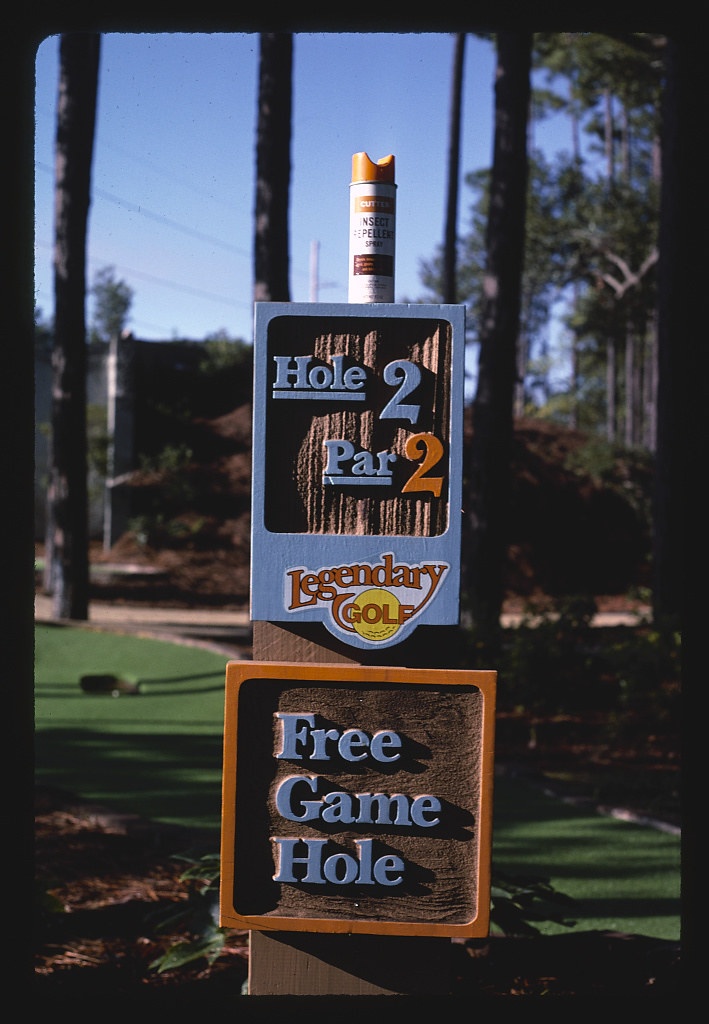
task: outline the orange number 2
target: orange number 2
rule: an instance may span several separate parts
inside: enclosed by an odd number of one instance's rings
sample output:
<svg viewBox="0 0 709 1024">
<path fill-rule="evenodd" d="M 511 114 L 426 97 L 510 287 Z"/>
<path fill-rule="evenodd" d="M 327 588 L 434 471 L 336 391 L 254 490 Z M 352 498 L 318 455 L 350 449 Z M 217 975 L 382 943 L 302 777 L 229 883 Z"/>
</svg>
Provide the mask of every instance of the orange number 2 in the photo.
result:
<svg viewBox="0 0 709 1024">
<path fill-rule="evenodd" d="M 414 460 L 424 455 L 423 461 L 402 488 L 402 493 L 424 491 L 431 491 L 435 497 L 440 497 L 444 477 L 425 477 L 424 474 L 433 468 L 441 459 L 444 451 L 442 442 L 435 435 L 428 433 L 419 433 L 410 436 L 406 441 L 405 452 L 407 458 Z"/>
</svg>

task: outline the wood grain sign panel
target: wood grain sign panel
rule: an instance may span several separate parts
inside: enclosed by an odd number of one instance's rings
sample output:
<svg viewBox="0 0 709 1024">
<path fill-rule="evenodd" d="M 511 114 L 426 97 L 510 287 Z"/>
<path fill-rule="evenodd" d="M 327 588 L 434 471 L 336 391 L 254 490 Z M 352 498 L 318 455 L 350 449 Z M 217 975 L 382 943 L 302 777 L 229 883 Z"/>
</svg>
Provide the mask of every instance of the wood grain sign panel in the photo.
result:
<svg viewBox="0 0 709 1024">
<path fill-rule="evenodd" d="M 456 671 L 260 662 L 230 662 L 227 668 L 222 828 L 220 917 L 223 926 L 268 930 L 470 937 L 487 935 L 489 925 L 490 867 L 495 671 Z"/>
<path fill-rule="evenodd" d="M 336 636 L 357 647 L 386 646 L 401 642 L 418 624 L 455 624 L 458 620 L 461 508 L 464 306 L 260 303 L 256 306 L 253 449 L 251 617 L 259 621 L 322 621 Z M 363 592 L 370 597 L 353 613 L 353 604 Z"/>
</svg>

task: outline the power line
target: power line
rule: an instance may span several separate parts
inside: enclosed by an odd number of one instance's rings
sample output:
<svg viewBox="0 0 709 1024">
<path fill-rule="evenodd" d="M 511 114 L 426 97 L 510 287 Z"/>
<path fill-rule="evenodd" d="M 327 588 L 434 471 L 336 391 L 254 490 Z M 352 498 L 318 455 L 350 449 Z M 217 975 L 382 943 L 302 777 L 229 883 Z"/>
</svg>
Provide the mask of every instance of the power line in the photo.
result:
<svg viewBox="0 0 709 1024">
<path fill-rule="evenodd" d="M 94 266 L 104 266 L 108 263 L 120 272 L 127 273 L 136 278 L 145 280 L 182 293 L 186 292 L 207 299 L 240 308 L 251 308 L 252 302 L 240 302 L 230 298 L 186 285 L 169 281 L 163 278 L 114 263 L 93 255 L 88 262 Z M 37 247 L 51 250 L 52 246 L 43 242 L 36 242 Z"/>
<path fill-rule="evenodd" d="M 172 220 L 145 207 L 131 202 L 99 188 L 93 188 L 92 193 L 92 198 L 97 196 L 122 208 L 133 212 L 162 224 L 189 236 L 219 247 L 250 260 L 252 256 L 249 252 L 221 239 L 198 231 L 188 226 Z M 36 161 L 36 167 L 53 176 L 53 170 L 41 161 Z"/>
<path fill-rule="evenodd" d="M 143 206 L 121 198 L 100 188 L 93 188 L 91 198 L 95 196 L 112 203 L 122 209 L 130 211 L 173 229 L 191 237 L 223 249 L 251 261 L 251 253 L 230 243 L 199 231 L 157 213 Z M 53 169 L 41 161 L 36 161 L 35 166 L 46 173 L 53 174 Z M 293 273 L 297 274 L 302 277 L 309 276 L 308 272 L 293 269 Z M 334 287 L 332 281 L 321 285 L 321 287 Z M 173 286 L 182 289 L 182 285 Z"/>
</svg>

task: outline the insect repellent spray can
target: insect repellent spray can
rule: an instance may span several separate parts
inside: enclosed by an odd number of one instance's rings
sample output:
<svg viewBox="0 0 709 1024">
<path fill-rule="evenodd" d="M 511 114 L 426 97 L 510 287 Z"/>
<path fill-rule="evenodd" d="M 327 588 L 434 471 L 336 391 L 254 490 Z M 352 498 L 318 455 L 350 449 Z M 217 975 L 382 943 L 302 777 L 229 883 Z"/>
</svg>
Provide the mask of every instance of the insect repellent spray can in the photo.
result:
<svg viewBox="0 0 709 1024">
<path fill-rule="evenodd" d="M 394 302 L 394 277 L 396 200 L 395 163 L 393 155 L 386 156 L 375 164 L 365 152 L 353 154 L 350 194 L 349 286 L 348 301 L 354 303 Z"/>
</svg>

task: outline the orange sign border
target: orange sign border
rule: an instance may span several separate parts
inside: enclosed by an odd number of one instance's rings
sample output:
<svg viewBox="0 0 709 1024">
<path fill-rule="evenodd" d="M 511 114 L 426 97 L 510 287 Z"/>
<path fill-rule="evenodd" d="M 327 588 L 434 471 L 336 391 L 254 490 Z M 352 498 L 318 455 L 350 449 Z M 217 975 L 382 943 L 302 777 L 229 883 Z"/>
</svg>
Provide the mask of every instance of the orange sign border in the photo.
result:
<svg viewBox="0 0 709 1024">
<path fill-rule="evenodd" d="M 492 829 L 492 803 L 494 764 L 494 725 L 497 672 L 492 670 L 451 670 L 329 664 L 308 664 L 285 662 L 228 662 L 226 669 L 224 742 L 223 760 L 220 900 L 220 926 L 254 930 L 364 934 L 466 938 L 486 937 L 489 932 Z M 477 868 L 478 914 L 465 924 L 384 921 L 241 915 L 233 908 L 233 899 L 236 852 L 236 786 L 238 707 L 239 689 L 244 682 L 259 678 L 301 680 L 305 683 L 346 682 L 369 684 L 393 683 L 420 686 L 476 686 L 483 695 L 481 737 L 481 781 Z"/>
</svg>

